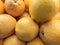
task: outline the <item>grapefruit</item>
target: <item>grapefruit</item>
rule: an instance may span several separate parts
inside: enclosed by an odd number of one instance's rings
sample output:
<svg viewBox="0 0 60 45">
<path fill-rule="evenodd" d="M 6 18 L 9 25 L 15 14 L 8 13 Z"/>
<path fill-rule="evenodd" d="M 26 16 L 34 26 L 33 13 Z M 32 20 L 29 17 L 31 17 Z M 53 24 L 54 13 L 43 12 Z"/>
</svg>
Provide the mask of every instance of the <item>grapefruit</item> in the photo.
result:
<svg viewBox="0 0 60 45">
<path fill-rule="evenodd" d="M 41 40 L 41 38 L 40 40 L 38 36 L 37 38 L 29 42 L 27 42 L 27 45 L 45 45 Z"/>
<path fill-rule="evenodd" d="M 7 14 L 0 14 L 0 39 L 3 38 L 5 38 L 12 34 L 14 31 L 15 26 L 16 22 L 16 19 L 11 16 Z"/>
<path fill-rule="evenodd" d="M 44 24 L 40 27 L 40 33 L 39 34 L 41 38 L 46 44 L 47 45 L 60 45 L 60 20 L 58 19 L 52 19 L 52 20 Z"/>
<path fill-rule="evenodd" d="M 59 8 L 59 0 L 31 0 L 29 6 L 29 12 L 32 18 L 38 22 L 44 23 L 45 21 L 49 20 L 58 12 Z"/>
<path fill-rule="evenodd" d="M 15 30 L 16 34 L 18 38 L 24 41 L 30 41 L 36 37 L 38 33 L 39 29 L 38 25 L 29 17 L 21 17 L 23 18 L 19 19 L 16 25 Z"/>
<path fill-rule="evenodd" d="M 9 37 L 4 40 L 4 44 L 2 45 L 25 45 L 25 42 L 22 41 L 18 39 L 16 35 L 13 35 Z"/>
<path fill-rule="evenodd" d="M 23 1 L 24 0 L 5 0 L 5 9 L 7 13 L 13 16 L 21 16 L 23 13 L 25 9 L 25 5 Z"/>
</svg>

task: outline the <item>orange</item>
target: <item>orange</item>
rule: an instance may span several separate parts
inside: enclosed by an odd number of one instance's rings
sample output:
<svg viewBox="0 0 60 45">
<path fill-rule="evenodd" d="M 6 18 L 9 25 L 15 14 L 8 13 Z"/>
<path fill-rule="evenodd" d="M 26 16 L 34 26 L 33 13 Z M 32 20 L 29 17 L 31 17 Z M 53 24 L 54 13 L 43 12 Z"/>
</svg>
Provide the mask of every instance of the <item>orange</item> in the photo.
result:
<svg viewBox="0 0 60 45">
<path fill-rule="evenodd" d="M 16 35 L 13 35 L 9 37 L 4 40 L 4 44 L 2 45 L 26 45 L 25 42 L 22 41 L 18 39 Z"/>
<path fill-rule="evenodd" d="M 5 0 L 5 9 L 7 13 L 13 16 L 21 16 L 23 13 L 25 9 L 25 5 L 23 0 Z"/>
<path fill-rule="evenodd" d="M 16 19 L 11 16 L 7 14 L 0 14 L 0 39 L 3 38 L 5 38 L 12 34 L 14 31 L 15 26 L 16 22 Z"/>
<path fill-rule="evenodd" d="M 47 45 L 60 45 L 60 20 L 58 19 L 54 19 L 50 20 L 50 21 L 46 23 L 41 26 L 40 27 L 40 33 L 39 34 L 41 38 L 46 44 Z"/>
<path fill-rule="evenodd" d="M 31 0 L 29 6 L 29 12 L 31 16 L 31 18 L 32 18 L 36 21 L 42 23 L 43 23 L 49 20 L 53 17 L 54 17 L 57 12 L 58 12 L 59 8 L 59 0 Z"/>
<path fill-rule="evenodd" d="M 30 0 L 24 0 L 26 8 L 30 9 L 29 8 L 29 4 Z"/>
<path fill-rule="evenodd" d="M 0 39 L 0 45 L 3 45 L 3 41 L 4 40 Z"/>
<path fill-rule="evenodd" d="M 0 0 L 0 14 L 3 14 L 4 12 L 4 3 Z"/>
<path fill-rule="evenodd" d="M 27 17 L 22 17 L 21 20 L 20 18 L 16 24 L 15 31 L 18 38 L 23 41 L 31 41 L 32 40 L 37 36 L 39 29 L 38 25 L 29 17 L 25 16 Z"/>
<path fill-rule="evenodd" d="M 26 9 L 25 9 L 28 13 L 29 11 L 29 4 L 31 0 L 24 0 L 25 5 Z"/>
<path fill-rule="evenodd" d="M 37 37 L 37 38 L 31 41 L 27 42 L 27 45 L 45 45 L 39 37 Z"/>
</svg>

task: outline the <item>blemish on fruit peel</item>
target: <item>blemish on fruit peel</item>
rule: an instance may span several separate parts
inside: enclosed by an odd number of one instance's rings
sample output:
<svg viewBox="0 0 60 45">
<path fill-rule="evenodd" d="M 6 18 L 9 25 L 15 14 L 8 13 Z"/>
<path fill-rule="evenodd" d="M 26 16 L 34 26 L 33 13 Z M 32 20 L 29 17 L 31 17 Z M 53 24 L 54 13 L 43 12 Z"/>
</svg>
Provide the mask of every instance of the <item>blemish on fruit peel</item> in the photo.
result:
<svg viewBox="0 0 60 45">
<path fill-rule="evenodd" d="M 40 32 L 42 33 L 42 36 L 44 36 L 44 32 Z"/>
</svg>

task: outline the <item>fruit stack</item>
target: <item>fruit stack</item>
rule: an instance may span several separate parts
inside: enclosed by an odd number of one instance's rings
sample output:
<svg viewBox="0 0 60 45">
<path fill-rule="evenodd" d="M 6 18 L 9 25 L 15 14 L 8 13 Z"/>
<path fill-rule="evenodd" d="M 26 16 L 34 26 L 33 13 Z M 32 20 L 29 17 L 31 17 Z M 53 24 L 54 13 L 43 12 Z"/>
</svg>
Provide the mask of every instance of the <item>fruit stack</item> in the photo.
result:
<svg viewBox="0 0 60 45">
<path fill-rule="evenodd" d="M 60 3 L 59 5 L 60 1 L 60 0 L 0 0 L 0 45 L 60 45 Z"/>
</svg>

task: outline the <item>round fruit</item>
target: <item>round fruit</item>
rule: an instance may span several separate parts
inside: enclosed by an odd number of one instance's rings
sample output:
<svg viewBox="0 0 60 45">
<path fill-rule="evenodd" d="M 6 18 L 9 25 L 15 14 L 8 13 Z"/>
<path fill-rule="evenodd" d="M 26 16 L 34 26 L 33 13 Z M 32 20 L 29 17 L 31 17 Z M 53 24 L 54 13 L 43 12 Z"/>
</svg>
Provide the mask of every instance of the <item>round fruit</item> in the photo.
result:
<svg viewBox="0 0 60 45">
<path fill-rule="evenodd" d="M 60 12 L 59 12 L 52 18 L 55 19 L 60 19 Z"/>
<path fill-rule="evenodd" d="M 32 18 L 38 22 L 44 23 L 45 21 L 49 20 L 58 12 L 59 8 L 59 0 L 31 0 L 29 6 L 29 11 Z"/>
<path fill-rule="evenodd" d="M 25 17 L 30 17 L 29 13 L 25 12 L 21 15 L 23 16 L 19 16 L 18 19 Z"/>
<path fill-rule="evenodd" d="M 27 45 L 44 45 L 44 43 L 38 38 L 35 39 L 27 43 Z"/>
<path fill-rule="evenodd" d="M 3 45 L 25 45 L 25 42 L 22 41 L 18 39 L 16 35 L 12 35 L 14 36 L 11 36 L 6 39 L 5 40 Z"/>
<path fill-rule="evenodd" d="M 3 38 L 4 38 L 10 35 L 14 32 L 15 25 L 16 23 L 16 19 L 11 16 L 7 14 L 0 14 L 0 39 Z"/>
<path fill-rule="evenodd" d="M 60 0 L 59 1 L 59 7 L 60 5 Z M 59 9 L 60 11 L 60 6 Z"/>
<path fill-rule="evenodd" d="M 3 45 L 3 41 L 4 40 L 0 39 L 0 45 Z"/>
<path fill-rule="evenodd" d="M 5 3 L 5 9 L 7 13 L 12 15 L 13 16 L 21 16 L 25 9 L 25 5 L 23 1 L 24 0 L 6 0 Z"/>
<path fill-rule="evenodd" d="M 26 8 L 29 8 L 29 4 L 30 0 L 24 0 Z"/>
<path fill-rule="evenodd" d="M 30 17 L 29 13 L 26 12 L 25 11 L 21 17 Z"/>
<path fill-rule="evenodd" d="M 20 39 L 24 41 L 30 41 L 36 37 L 38 33 L 39 29 L 38 25 L 29 17 L 23 17 L 20 19 L 19 20 L 16 25 L 15 30 L 16 34 L 18 37 Z"/>
<path fill-rule="evenodd" d="M 3 14 L 4 12 L 4 3 L 0 0 L 0 14 Z"/>
<path fill-rule="evenodd" d="M 47 45 L 60 45 L 60 20 L 58 19 L 52 19 L 52 20 L 44 24 L 40 27 L 40 33 L 39 34 L 42 39 L 46 44 Z"/>
</svg>

